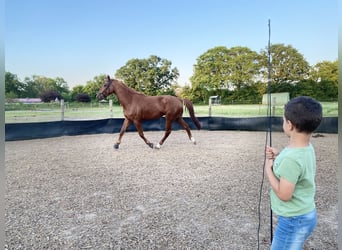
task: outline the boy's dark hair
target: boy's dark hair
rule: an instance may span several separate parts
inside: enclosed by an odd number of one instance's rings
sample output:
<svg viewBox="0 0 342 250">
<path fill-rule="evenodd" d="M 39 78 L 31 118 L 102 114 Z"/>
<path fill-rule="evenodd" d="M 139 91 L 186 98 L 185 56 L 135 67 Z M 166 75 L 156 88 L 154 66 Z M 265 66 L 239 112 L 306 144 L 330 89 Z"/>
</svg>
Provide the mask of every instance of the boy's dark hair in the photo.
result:
<svg viewBox="0 0 342 250">
<path fill-rule="evenodd" d="M 290 100 L 285 106 L 285 111 L 284 115 L 286 120 L 289 120 L 294 125 L 298 132 L 302 132 L 311 133 L 317 129 L 321 122 L 322 118 L 322 107 L 320 103 L 314 99 L 310 97 L 306 96 L 300 96 Z"/>
</svg>

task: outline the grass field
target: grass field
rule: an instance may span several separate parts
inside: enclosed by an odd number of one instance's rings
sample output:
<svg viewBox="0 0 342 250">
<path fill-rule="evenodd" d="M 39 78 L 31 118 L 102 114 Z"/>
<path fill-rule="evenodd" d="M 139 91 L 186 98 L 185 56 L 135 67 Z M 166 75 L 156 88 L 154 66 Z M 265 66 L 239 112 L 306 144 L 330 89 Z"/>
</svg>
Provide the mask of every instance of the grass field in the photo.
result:
<svg viewBox="0 0 342 250">
<path fill-rule="evenodd" d="M 88 120 L 112 118 L 122 118 L 123 116 L 122 107 L 114 104 L 111 110 L 108 103 L 96 103 L 84 104 L 66 103 L 64 110 L 64 114 L 62 114 L 62 110 L 60 104 L 56 103 L 50 103 L 48 104 L 6 104 L 5 109 L 5 123 L 38 122 L 54 121 L 67 120 Z M 211 116 L 222 117 L 250 117 L 267 116 L 269 107 L 267 105 L 257 104 L 246 104 L 244 105 L 213 105 L 210 112 L 208 105 L 195 105 L 194 107 L 196 116 L 201 117 L 208 117 L 211 111 Z M 323 110 L 323 115 L 326 117 L 338 116 L 338 102 L 322 102 Z M 283 106 L 276 106 L 275 108 L 271 108 L 271 114 L 277 116 L 283 116 Z M 186 110 L 184 114 L 185 117 L 190 116 Z"/>
</svg>

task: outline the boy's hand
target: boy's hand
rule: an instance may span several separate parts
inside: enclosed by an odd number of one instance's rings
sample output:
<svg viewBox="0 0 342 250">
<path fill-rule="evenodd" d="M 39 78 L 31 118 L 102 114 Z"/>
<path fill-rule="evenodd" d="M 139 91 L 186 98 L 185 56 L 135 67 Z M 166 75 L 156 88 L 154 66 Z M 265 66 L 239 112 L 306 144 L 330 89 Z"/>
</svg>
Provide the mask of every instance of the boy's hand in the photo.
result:
<svg viewBox="0 0 342 250">
<path fill-rule="evenodd" d="M 266 150 L 265 151 L 266 155 L 266 159 L 273 160 L 274 160 L 279 153 L 278 150 L 272 147 L 268 146 L 266 146 Z"/>
<path fill-rule="evenodd" d="M 273 165 L 274 160 L 277 155 L 278 155 L 278 151 L 276 149 L 269 146 L 266 146 L 265 153 L 266 156 L 265 167 L 266 172 L 269 168 L 270 170 L 271 171 L 272 171 Z"/>
</svg>

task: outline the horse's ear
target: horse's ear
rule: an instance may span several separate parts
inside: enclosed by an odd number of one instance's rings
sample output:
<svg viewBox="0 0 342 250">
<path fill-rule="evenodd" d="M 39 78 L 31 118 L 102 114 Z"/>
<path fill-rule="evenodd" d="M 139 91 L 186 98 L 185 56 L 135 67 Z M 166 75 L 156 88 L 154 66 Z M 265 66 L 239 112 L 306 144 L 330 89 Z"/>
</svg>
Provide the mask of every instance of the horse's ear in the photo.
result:
<svg viewBox="0 0 342 250">
<path fill-rule="evenodd" d="M 110 80 L 110 76 L 108 74 L 107 76 L 107 80 Z"/>
</svg>

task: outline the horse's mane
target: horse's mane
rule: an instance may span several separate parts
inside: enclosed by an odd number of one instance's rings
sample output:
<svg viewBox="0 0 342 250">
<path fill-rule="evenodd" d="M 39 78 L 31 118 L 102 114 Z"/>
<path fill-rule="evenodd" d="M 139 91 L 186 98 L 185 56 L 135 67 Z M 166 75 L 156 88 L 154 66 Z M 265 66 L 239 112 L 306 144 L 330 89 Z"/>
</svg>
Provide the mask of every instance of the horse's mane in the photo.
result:
<svg viewBox="0 0 342 250">
<path fill-rule="evenodd" d="M 121 85 L 125 91 L 131 95 L 134 94 L 138 95 L 142 95 L 144 96 L 146 95 L 134 89 L 129 87 L 123 82 L 119 80 L 114 79 L 114 81 L 115 81 Z"/>
</svg>

